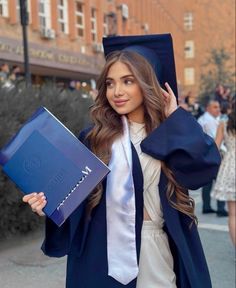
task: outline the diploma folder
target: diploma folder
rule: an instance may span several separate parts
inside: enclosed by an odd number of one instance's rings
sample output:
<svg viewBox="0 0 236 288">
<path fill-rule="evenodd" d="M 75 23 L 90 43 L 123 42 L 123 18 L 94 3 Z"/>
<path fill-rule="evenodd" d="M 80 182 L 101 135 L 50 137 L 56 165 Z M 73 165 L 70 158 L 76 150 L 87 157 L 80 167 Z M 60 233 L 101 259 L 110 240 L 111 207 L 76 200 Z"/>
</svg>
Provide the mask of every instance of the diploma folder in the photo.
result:
<svg viewBox="0 0 236 288">
<path fill-rule="evenodd" d="M 44 107 L 40 107 L 9 142 L 0 151 L 0 163 L 3 167 L 4 173 L 21 189 L 24 194 L 43 191 L 47 199 L 47 203 L 43 210 L 47 216 L 55 222 L 60 227 L 64 222 L 80 204 L 102 180 L 110 171 L 108 167 L 100 160 L 82 143 L 51 113 Z"/>
</svg>

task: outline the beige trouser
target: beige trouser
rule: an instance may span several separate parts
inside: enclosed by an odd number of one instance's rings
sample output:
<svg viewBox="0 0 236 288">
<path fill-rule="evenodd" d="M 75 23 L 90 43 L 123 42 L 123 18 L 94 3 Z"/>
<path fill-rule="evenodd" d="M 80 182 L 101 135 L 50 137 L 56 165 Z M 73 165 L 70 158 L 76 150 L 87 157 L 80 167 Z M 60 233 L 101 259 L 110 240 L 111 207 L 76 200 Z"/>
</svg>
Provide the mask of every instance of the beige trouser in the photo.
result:
<svg viewBox="0 0 236 288">
<path fill-rule="evenodd" d="M 142 229 L 141 246 L 140 258 L 139 267 L 139 272 L 137 280 L 137 284 L 136 288 L 176 288 L 176 279 L 175 274 L 173 270 L 173 258 L 170 250 L 168 241 L 166 233 L 162 229 L 158 229 L 152 221 L 144 221 Z"/>
</svg>

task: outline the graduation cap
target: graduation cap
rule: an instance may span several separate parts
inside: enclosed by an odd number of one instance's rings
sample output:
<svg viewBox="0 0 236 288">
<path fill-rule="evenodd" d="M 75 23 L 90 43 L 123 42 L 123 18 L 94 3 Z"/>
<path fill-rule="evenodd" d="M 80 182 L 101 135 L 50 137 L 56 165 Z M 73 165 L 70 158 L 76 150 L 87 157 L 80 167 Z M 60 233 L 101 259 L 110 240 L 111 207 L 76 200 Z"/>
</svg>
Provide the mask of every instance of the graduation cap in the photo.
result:
<svg viewBox="0 0 236 288">
<path fill-rule="evenodd" d="M 150 63 L 154 70 L 158 80 L 161 86 L 165 89 L 164 83 L 167 81 L 178 99 L 178 93 L 177 86 L 175 65 L 172 38 L 170 34 L 153 34 L 151 35 L 125 36 L 112 36 L 103 38 L 103 42 L 105 58 L 110 53 L 119 50 L 124 50 L 133 51 L 141 55 Z"/>
</svg>

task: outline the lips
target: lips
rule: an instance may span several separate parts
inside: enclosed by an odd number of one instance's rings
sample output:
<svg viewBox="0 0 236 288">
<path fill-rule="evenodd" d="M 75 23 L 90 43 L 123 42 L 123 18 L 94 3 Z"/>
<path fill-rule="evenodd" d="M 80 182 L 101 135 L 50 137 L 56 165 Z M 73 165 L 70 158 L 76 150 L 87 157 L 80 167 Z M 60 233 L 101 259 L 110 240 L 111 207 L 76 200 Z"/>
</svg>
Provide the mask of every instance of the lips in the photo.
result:
<svg viewBox="0 0 236 288">
<path fill-rule="evenodd" d="M 128 101 L 129 100 L 124 100 L 120 99 L 118 100 L 114 100 L 114 104 L 119 107 L 125 105 Z"/>
</svg>

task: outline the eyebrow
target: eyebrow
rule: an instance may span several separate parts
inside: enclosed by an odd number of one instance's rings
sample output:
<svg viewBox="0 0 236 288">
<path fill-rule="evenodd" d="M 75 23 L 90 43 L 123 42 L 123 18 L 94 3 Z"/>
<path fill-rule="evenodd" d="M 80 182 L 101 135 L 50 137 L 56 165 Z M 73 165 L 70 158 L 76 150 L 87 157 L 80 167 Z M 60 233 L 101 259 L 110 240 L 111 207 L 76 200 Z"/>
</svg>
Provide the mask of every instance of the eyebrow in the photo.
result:
<svg viewBox="0 0 236 288">
<path fill-rule="evenodd" d="M 133 77 L 134 79 L 134 75 L 132 74 L 127 74 L 129 75 L 125 75 L 120 78 L 121 79 L 128 78 L 129 77 Z M 111 77 L 106 77 L 106 80 L 113 80 L 113 78 Z"/>
</svg>

